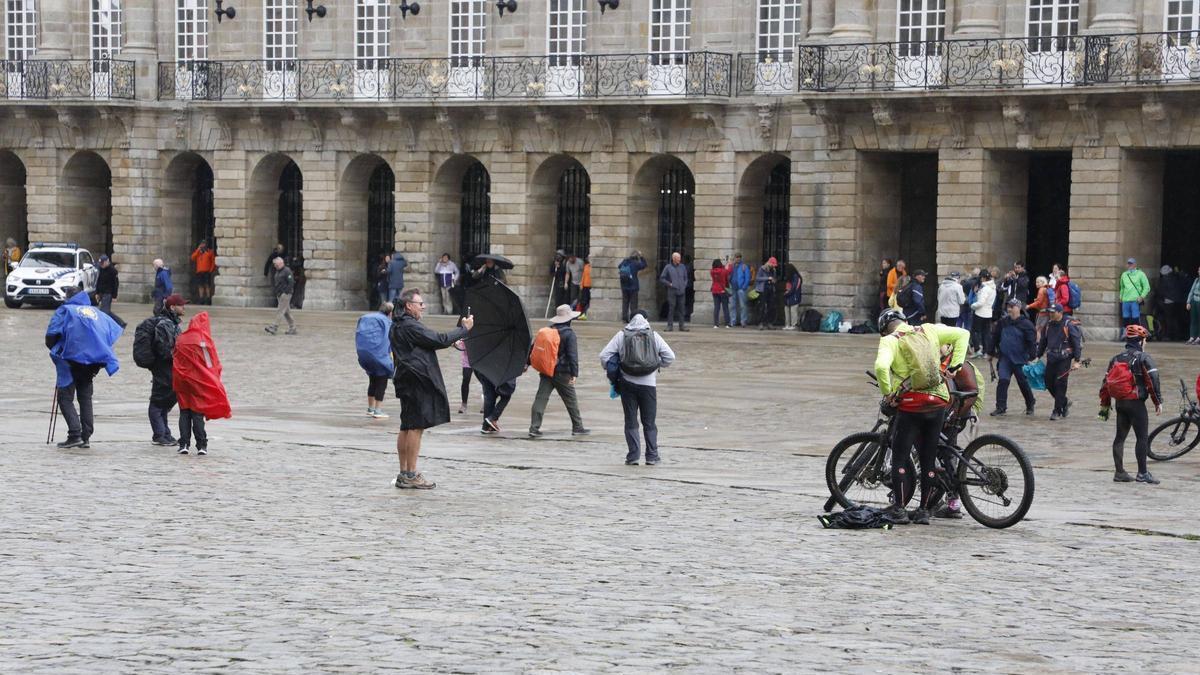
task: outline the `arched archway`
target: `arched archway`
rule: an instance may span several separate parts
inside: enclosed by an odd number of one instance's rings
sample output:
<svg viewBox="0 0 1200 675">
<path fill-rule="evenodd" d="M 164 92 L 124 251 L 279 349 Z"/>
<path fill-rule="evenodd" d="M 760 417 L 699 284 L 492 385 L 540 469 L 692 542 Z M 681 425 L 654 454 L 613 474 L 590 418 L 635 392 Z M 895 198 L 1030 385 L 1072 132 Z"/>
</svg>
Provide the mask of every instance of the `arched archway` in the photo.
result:
<svg viewBox="0 0 1200 675">
<path fill-rule="evenodd" d="M 667 155 L 651 157 L 636 173 L 630 189 L 630 215 L 633 222 L 633 246 L 642 252 L 655 276 L 642 282 L 643 290 L 649 281 L 655 288 L 654 316 L 665 316 L 666 297 L 664 287 L 655 281 L 674 252 L 680 252 L 685 260 L 694 262 L 695 179 L 689 167 L 678 157 Z M 689 292 L 689 314 L 693 294 Z M 649 297 L 643 292 L 643 298 Z"/>
<path fill-rule="evenodd" d="M 23 251 L 27 249 L 28 237 L 26 187 L 27 176 L 25 165 L 17 155 L 10 151 L 0 151 L 0 214 L 4 214 L 0 221 L 0 249 L 4 246 L 6 240 L 11 237 Z M 0 277 L 7 276 L 8 270 L 0 269 Z"/>
<path fill-rule="evenodd" d="M 202 241 L 215 251 L 220 247 L 215 235 L 214 176 L 211 166 L 205 158 L 195 152 L 184 152 L 172 158 L 164 172 L 160 201 L 160 208 L 162 228 L 155 257 L 161 257 L 172 267 L 175 284 L 180 288 L 189 288 L 193 298 L 198 298 L 200 294 L 193 275 L 195 271 L 190 259 L 191 252 Z"/>
<path fill-rule="evenodd" d="M 432 258 L 446 251 L 462 265 L 476 254 L 490 252 L 491 199 L 490 194 L 490 175 L 485 166 L 475 157 L 468 155 L 453 155 L 437 169 L 431 193 L 434 229 Z"/>
<path fill-rule="evenodd" d="M 546 266 L 550 265 L 555 251 L 560 250 L 584 258 L 590 255 L 591 195 L 591 181 L 587 170 L 579 160 L 568 155 L 554 155 L 542 161 L 532 173 L 528 195 L 529 223 L 529 236 L 527 249 L 529 253 L 527 297 L 532 307 L 545 305 L 549 290 L 544 282 Z"/>
<path fill-rule="evenodd" d="M 781 269 L 789 262 L 791 237 L 790 226 L 790 205 L 791 161 L 786 155 L 767 154 L 754 159 L 742 174 L 737 193 L 737 213 L 736 246 L 749 264 L 760 265 L 770 257 L 776 257 Z M 783 293 L 775 293 L 776 306 L 773 310 L 779 320 L 783 312 Z"/>
<path fill-rule="evenodd" d="M 112 175 L 108 163 L 97 153 L 90 151 L 78 151 L 65 163 L 61 176 L 57 210 L 59 231 L 63 239 L 74 242 L 89 250 L 95 259 L 104 254 L 113 254 L 112 205 L 111 197 Z"/>
<path fill-rule="evenodd" d="M 347 165 L 340 182 L 339 216 L 338 221 L 339 234 L 337 268 L 339 282 L 338 287 L 342 294 L 341 303 L 350 308 L 361 308 L 364 303 L 371 307 L 377 306 L 380 299 L 375 292 L 375 278 L 381 257 L 395 249 L 395 174 L 385 160 L 375 154 L 357 156 Z"/>
<path fill-rule="evenodd" d="M 251 279 L 258 269 L 265 279 L 269 272 L 271 254 L 276 244 L 283 244 L 285 258 L 293 267 L 304 258 L 302 187 L 303 177 L 301 169 L 291 157 L 282 153 L 271 153 L 262 158 L 252 169 L 248 185 L 246 211 L 250 215 L 245 254 Z M 272 291 L 268 280 L 245 291 L 254 301 L 270 305 L 273 301 Z"/>
</svg>

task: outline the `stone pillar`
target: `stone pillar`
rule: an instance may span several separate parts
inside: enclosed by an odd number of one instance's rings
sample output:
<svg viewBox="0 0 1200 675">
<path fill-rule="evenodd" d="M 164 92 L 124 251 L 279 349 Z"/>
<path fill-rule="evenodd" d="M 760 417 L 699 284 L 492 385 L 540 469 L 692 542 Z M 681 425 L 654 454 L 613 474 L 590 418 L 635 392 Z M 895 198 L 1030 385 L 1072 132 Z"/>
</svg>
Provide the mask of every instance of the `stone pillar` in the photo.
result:
<svg viewBox="0 0 1200 675">
<path fill-rule="evenodd" d="M 136 95 L 139 100 L 155 100 L 157 96 L 157 64 L 158 60 L 156 10 L 154 0 L 124 0 L 122 8 L 122 15 L 125 34 L 125 45 L 120 54 L 120 58 L 133 59 L 136 65 Z"/>
<path fill-rule="evenodd" d="M 361 308 L 362 299 L 359 295 L 342 293 L 339 275 L 352 272 L 339 269 L 339 249 L 341 245 L 337 232 L 336 206 L 338 198 L 337 179 L 337 153 L 332 150 L 309 150 L 295 158 L 303 172 L 303 250 L 306 281 L 304 300 L 304 308 L 334 310 L 338 309 Z"/>
<path fill-rule="evenodd" d="M 57 148 L 46 142 L 43 146 L 27 148 L 20 152 L 20 157 L 24 161 L 26 172 L 26 199 L 28 238 L 30 242 L 45 240 L 55 241 L 60 239 L 59 221 L 57 211 L 57 198 L 59 174 L 59 163 L 57 157 Z"/>
<path fill-rule="evenodd" d="M 693 170 L 696 182 L 693 259 L 695 301 L 693 307 L 692 322 L 704 327 L 711 320 L 713 305 L 712 295 L 709 291 L 711 260 L 717 258 L 722 259 L 735 247 L 737 212 L 736 155 L 725 142 L 720 149 L 696 152 Z M 758 252 L 743 252 L 757 263 Z"/>
<path fill-rule="evenodd" d="M 403 150 L 395 154 L 392 166 L 396 179 L 395 194 L 395 247 L 404 252 L 409 267 L 406 271 L 406 280 L 429 279 L 433 273 L 434 264 L 441 251 L 435 251 L 432 239 L 433 214 L 430 193 L 432 177 L 431 157 L 429 151 L 413 151 Z M 429 292 L 428 284 L 413 284 Z M 452 258 L 457 258 L 457 251 L 451 251 Z"/>
<path fill-rule="evenodd" d="M 978 265 L 992 258 L 990 248 L 986 243 L 990 237 L 987 219 L 987 186 L 984 180 L 988 152 L 980 148 L 967 148 L 961 149 L 943 148 L 939 151 L 937 209 L 937 278 L 941 279 L 954 271 L 961 271 L 966 266 Z M 936 303 L 926 301 L 932 317 Z"/>
<path fill-rule="evenodd" d="M 589 311 L 589 318 L 604 320 L 618 320 L 621 307 L 621 294 L 617 266 L 636 247 L 630 237 L 627 210 L 628 206 L 629 158 L 627 152 L 592 152 L 588 165 L 591 189 L 590 257 L 593 270 L 592 279 L 593 283 L 591 307 Z"/>
<path fill-rule="evenodd" d="M 490 252 L 508 257 L 515 265 L 515 269 L 506 273 L 508 284 L 526 301 L 535 295 L 546 280 L 544 269 L 550 261 L 551 252 L 530 250 L 528 246 L 527 204 L 528 164 L 523 150 L 494 152 L 480 157 L 489 171 L 491 208 L 490 227 Z M 538 314 L 540 308 L 527 307 L 528 311 Z"/>
<path fill-rule="evenodd" d="M 1071 179 L 1070 232 L 1068 273 L 1081 288 L 1085 301 L 1077 313 L 1088 337 L 1110 340 L 1116 339 L 1119 322 L 1119 309 L 1116 285 L 1125 259 L 1131 255 L 1139 258 L 1139 263 L 1151 276 L 1158 263 L 1158 239 L 1142 242 L 1138 228 L 1123 224 L 1121 203 L 1134 197 L 1122 193 L 1124 167 L 1128 180 L 1133 178 L 1134 165 L 1124 166 L 1120 147 L 1077 147 L 1073 149 Z M 1156 236 L 1162 230 L 1154 229 Z"/>
<path fill-rule="evenodd" d="M 1097 0 L 1095 7 L 1095 14 L 1088 28 L 1085 32 L 1097 34 L 1114 33 L 1132 33 L 1137 31 L 1138 23 L 1135 14 L 1135 0 Z"/>
<path fill-rule="evenodd" d="M 800 226 L 791 229 L 793 262 L 805 272 L 806 285 L 805 296 L 813 307 L 823 312 L 836 308 L 854 321 L 865 313 L 872 316 L 876 314 L 874 302 L 864 305 L 874 294 L 873 277 L 864 271 L 876 268 L 879 251 L 865 251 L 858 241 L 858 153 L 852 149 L 831 149 L 820 147 L 792 153 L 793 194 L 791 219 Z"/>
<path fill-rule="evenodd" d="M 873 26 L 872 22 L 874 14 L 868 7 L 866 0 L 835 0 L 834 23 L 830 37 L 834 40 L 850 42 L 857 42 L 869 41 L 873 39 Z"/>
<path fill-rule="evenodd" d="M 807 37 L 811 40 L 821 40 L 829 37 L 833 26 L 835 0 L 813 0 L 810 5 L 809 27 Z"/>
<path fill-rule="evenodd" d="M 249 196 L 248 185 L 249 173 L 247 153 L 242 149 L 218 149 L 213 153 L 215 236 L 219 242 L 219 258 L 220 274 L 215 283 L 214 304 L 243 307 L 268 305 L 270 293 L 262 277 L 260 253 L 250 249 L 251 233 L 247 203 Z"/>
<path fill-rule="evenodd" d="M 168 242 L 162 224 L 159 199 L 162 176 L 157 145 L 157 114 L 152 111 L 143 111 L 130 116 L 129 122 L 132 126 L 127 147 L 115 147 L 111 152 L 112 191 L 111 195 L 114 259 L 120 266 L 123 301 L 148 301 L 153 288 L 152 260 L 162 258 L 171 269 L 176 290 L 187 295 L 190 278 L 190 260 L 169 255 L 167 249 L 175 242 Z"/>
<path fill-rule="evenodd" d="M 38 5 L 38 17 L 40 21 L 38 36 L 37 58 L 44 59 L 71 59 L 71 8 L 73 3 L 69 0 L 42 0 Z"/>
<path fill-rule="evenodd" d="M 1000 17 L 1001 13 L 1001 0 L 971 0 L 970 2 L 956 3 L 958 11 L 958 19 L 955 25 L 954 35 L 961 37 L 996 37 L 1001 35 Z"/>
</svg>

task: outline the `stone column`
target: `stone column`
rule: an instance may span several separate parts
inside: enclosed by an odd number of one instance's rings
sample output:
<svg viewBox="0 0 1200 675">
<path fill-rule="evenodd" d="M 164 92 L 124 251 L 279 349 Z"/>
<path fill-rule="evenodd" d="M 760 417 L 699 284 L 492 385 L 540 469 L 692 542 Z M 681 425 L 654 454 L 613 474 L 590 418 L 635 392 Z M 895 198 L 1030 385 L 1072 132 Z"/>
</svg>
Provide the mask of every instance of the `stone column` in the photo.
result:
<svg viewBox="0 0 1200 675">
<path fill-rule="evenodd" d="M 1135 15 L 1135 5 L 1134 0 L 1097 0 L 1095 15 L 1086 32 L 1095 34 L 1116 33 L 1132 33 L 1137 31 L 1137 19 Z"/>
<path fill-rule="evenodd" d="M 1155 238 L 1145 241 L 1134 227 L 1123 225 L 1121 203 L 1133 198 L 1129 192 L 1123 192 L 1123 168 L 1127 178 L 1132 178 L 1136 167 L 1124 166 L 1120 147 L 1083 147 L 1075 146 L 1072 158 L 1069 249 L 1068 270 L 1073 280 L 1080 285 L 1085 301 L 1077 313 L 1089 338 L 1116 339 L 1119 320 L 1116 282 L 1126 256 L 1136 256 L 1143 270 L 1157 269 L 1160 228 L 1152 230 Z"/>
<path fill-rule="evenodd" d="M 343 309 L 361 307 L 361 297 L 343 297 L 339 276 L 347 271 L 338 269 L 338 249 L 341 244 L 337 236 L 336 208 L 338 196 L 337 183 L 337 152 L 330 150 L 307 150 L 296 159 L 303 171 L 303 252 L 306 279 L 304 307 L 315 309 Z"/>
<path fill-rule="evenodd" d="M 136 95 L 139 100 L 155 100 L 157 95 L 157 64 L 158 60 L 156 10 L 154 0 L 125 0 L 122 7 L 125 36 L 125 45 L 119 58 L 134 59 L 136 66 Z"/>
<path fill-rule="evenodd" d="M 254 306 L 268 306 L 270 292 L 266 289 L 261 270 L 262 260 L 258 257 L 262 253 L 251 250 L 247 183 L 249 176 L 247 152 L 242 149 L 218 149 L 213 152 L 215 234 L 220 246 L 218 261 L 220 274 L 215 285 L 214 304 L 243 307 Z"/>
<path fill-rule="evenodd" d="M 804 271 L 806 303 L 823 312 L 835 309 L 855 318 L 874 293 L 869 277 L 862 272 L 879 264 L 867 265 L 869 261 L 878 255 L 878 251 L 866 251 L 859 241 L 858 185 L 859 155 L 853 148 L 843 149 L 835 142 L 832 149 L 820 140 L 829 136 L 822 134 L 813 135 L 821 128 L 821 122 L 814 117 L 793 111 L 792 137 L 814 137 L 815 142 L 792 152 L 792 206 L 791 253 L 793 262 Z M 875 311 L 875 302 L 870 302 L 870 310 Z"/>
<path fill-rule="evenodd" d="M 821 40 L 829 37 L 833 26 L 835 0 L 813 0 L 810 5 L 809 27 L 807 37 L 812 40 Z"/>
<path fill-rule="evenodd" d="M 696 183 L 693 254 L 694 286 L 694 300 L 692 323 L 699 326 L 707 326 L 712 319 L 713 301 L 710 286 L 709 270 L 713 259 L 722 259 L 735 247 L 737 215 L 737 173 L 736 154 L 731 150 L 732 143 L 722 143 L 720 150 L 697 151 L 692 169 Z M 753 261 L 758 257 L 758 251 L 745 254 Z"/>
<path fill-rule="evenodd" d="M 71 57 L 71 0 L 42 0 L 38 5 L 38 16 L 39 20 L 37 58 L 44 59 L 67 59 Z"/>
<path fill-rule="evenodd" d="M 621 297 L 617 267 L 635 246 L 629 237 L 628 214 L 629 155 L 625 152 L 600 151 L 591 153 L 588 164 L 591 187 L 590 257 L 593 269 L 593 287 L 589 318 L 605 320 L 616 320 L 620 317 Z"/>
<path fill-rule="evenodd" d="M 861 41 L 870 41 L 873 37 L 873 26 L 872 22 L 874 14 L 868 7 L 866 0 L 835 0 L 834 23 L 830 37 L 834 40 L 850 42 Z"/>
<path fill-rule="evenodd" d="M 1001 0 L 971 0 L 963 3 L 956 3 L 958 10 L 958 19 L 954 32 L 954 36 L 973 37 L 996 37 L 1001 35 L 1000 17 L 1001 13 Z"/>
</svg>

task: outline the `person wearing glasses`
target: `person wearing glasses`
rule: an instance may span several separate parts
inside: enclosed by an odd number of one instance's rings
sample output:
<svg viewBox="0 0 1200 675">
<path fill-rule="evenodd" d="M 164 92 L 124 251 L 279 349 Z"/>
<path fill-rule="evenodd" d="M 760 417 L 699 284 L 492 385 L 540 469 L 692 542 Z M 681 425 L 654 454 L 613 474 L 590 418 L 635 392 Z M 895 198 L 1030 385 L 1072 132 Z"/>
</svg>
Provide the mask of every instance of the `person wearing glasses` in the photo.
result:
<svg viewBox="0 0 1200 675">
<path fill-rule="evenodd" d="M 424 430 L 450 422 L 450 406 L 436 351 L 450 347 L 467 336 L 474 324 L 473 315 L 462 318 L 459 326 L 448 333 L 439 333 L 420 322 L 427 307 L 420 289 L 410 288 L 402 292 L 399 297 L 402 311 L 392 325 L 390 338 L 396 364 L 395 389 L 401 404 L 401 425 L 397 440 L 397 450 L 401 470 L 392 484 L 399 489 L 433 489 L 437 485 L 427 480 L 417 470 L 420 446 Z"/>
</svg>

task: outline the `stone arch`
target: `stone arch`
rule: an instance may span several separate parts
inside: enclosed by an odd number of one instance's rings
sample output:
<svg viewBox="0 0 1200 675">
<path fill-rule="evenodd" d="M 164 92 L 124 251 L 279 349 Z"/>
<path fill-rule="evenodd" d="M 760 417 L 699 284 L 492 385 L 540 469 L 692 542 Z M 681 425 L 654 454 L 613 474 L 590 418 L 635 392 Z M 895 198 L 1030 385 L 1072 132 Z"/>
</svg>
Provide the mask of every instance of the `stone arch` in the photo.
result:
<svg viewBox="0 0 1200 675">
<path fill-rule="evenodd" d="M 459 154 L 447 158 L 436 171 L 430 196 L 432 204 L 433 221 L 432 252 L 430 257 L 434 258 L 447 251 L 462 267 L 464 254 L 479 254 L 487 251 L 464 251 L 463 229 L 464 197 L 464 182 L 470 171 L 487 170 L 481 161 L 472 155 Z"/>
<path fill-rule="evenodd" d="M 169 159 L 164 170 L 160 195 L 160 221 L 162 225 L 158 232 L 158 240 L 152 243 L 151 257 L 162 257 L 172 269 L 174 282 L 179 289 L 190 289 L 193 298 L 198 296 L 191 282 L 193 273 L 189 255 L 202 239 L 219 251 L 220 242 L 216 239 L 213 193 L 214 175 L 211 165 L 206 158 L 194 151 L 178 153 Z"/>
<path fill-rule="evenodd" d="M 27 175 L 25 164 L 18 155 L 11 151 L 3 150 L 0 154 L 0 214 L 4 214 L 0 221 L 0 249 L 8 238 L 14 239 L 23 252 L 27 248 L 29 236 L 28 230 L 26 189 Z M 0 270 L 0 276 L 7 276 L 7 270 Z"/>
<path fill-rule="evenodd" d="M 343 171 L 339 184 L 336 263 L 337 287 L 342 302 L 348 309 L 374 305 L 379 300 L 373 293 L 373 278 L 379 255 L 391 252 L 395 245 L 395 174 L 386 160 L 376 154 L 362 154 L 352 158 Z"/>
<path fill-rule="evenodd" d="M 528 221 L 527 266 L 529 282 L 526 296 L 533 307 L 544 306 L 550 289 L 543 283 L 545 268 L 550 264 L 557 249 L 583 256 L 590 254 L 590 176 L 582 161 L 570 155 L 558 154 L 544 158 L 531 173 L 527 196 Z"/>
<path fill-rule="evenodd" d="M 281 199 L 281 185 L 286 173 L 299 172 L 302 178 L 302 170 L 294 158 L 285 153 L 271 153 L 263 157 L 254 165 L 247 183 L 247 230 L 243 255 L 248 267 L 249 278 L 253 279 L 263 274 L 269 255 L 277 243 L 288 243 L 280 241 Z M 251 285 L 245 292 L 254 302 L 271 305 L 274 301 L 270 283 Z M 302 237 L 298 250 L 285 250 L 289 265 L 296 258 L 306 257 Z M 298 209 L 302 219 L 303 209 L 301 203 Z"/>
<path fill-rule="evenodd" d="M 94 151 L 78 151 L 71 156 L 64 165 L 60 175 L 57 206 L 58 234 L 63 240 L 77 243 L 91 252 L 95 259 L 104 254 L 113 255 L 112 200 L 112 173 L 108 163 Z"/>
<path fill-rule="evenodd" d="M 657 276 L 669 260 L 667 250 L 678 248 L 684 256 L 694 256 L 695 211 L 694 206 L 695 177 L 686 162 L 674 155 L 654 155 L 645 161 L 632 176 L 629 193 L 630 245 L 645 256 L 650 274 L 642 277 L 642 288 L 649 286 L 655 289 L 655 295 L 651 296 L 643 291 L 641 302 L 645 307 L 650 296 L 656 298 L 655 309 L 650 315 L 659 316 L 659 305 L 665 305 L 665 295 L 661 285 L 656 282 Z M 672 229 L 679 236 L 672 236 Z"/>
<path fill-rule="evenodd" d="M 783 214 L 777 213 L 780 207 L 778 189 L 790 186 L 790 158 L 783 154 L 772 153 L 759 156 L 750 161 L 742 173 L 736 199 L 736 213 L 735 248 L 742 253 L 750 264 L 761 263 L 765 256 L 776 256 L 782 265 L 789 258 L 790 238 L 790 229 L 777 238 L 777 243 L 773 244 L 765 240 L 780 217 L 787 219 L 790 215 L 790 204 L 784 204 L 786 210 Z M 781 186 L 776 182 L 785 169 L 788 173 L 788 182 Z M 786 199 L 790 196 L 789 192 L 781 196 Z M 784 220 L 789 226 L 791 220 Z"/>
</svg>

